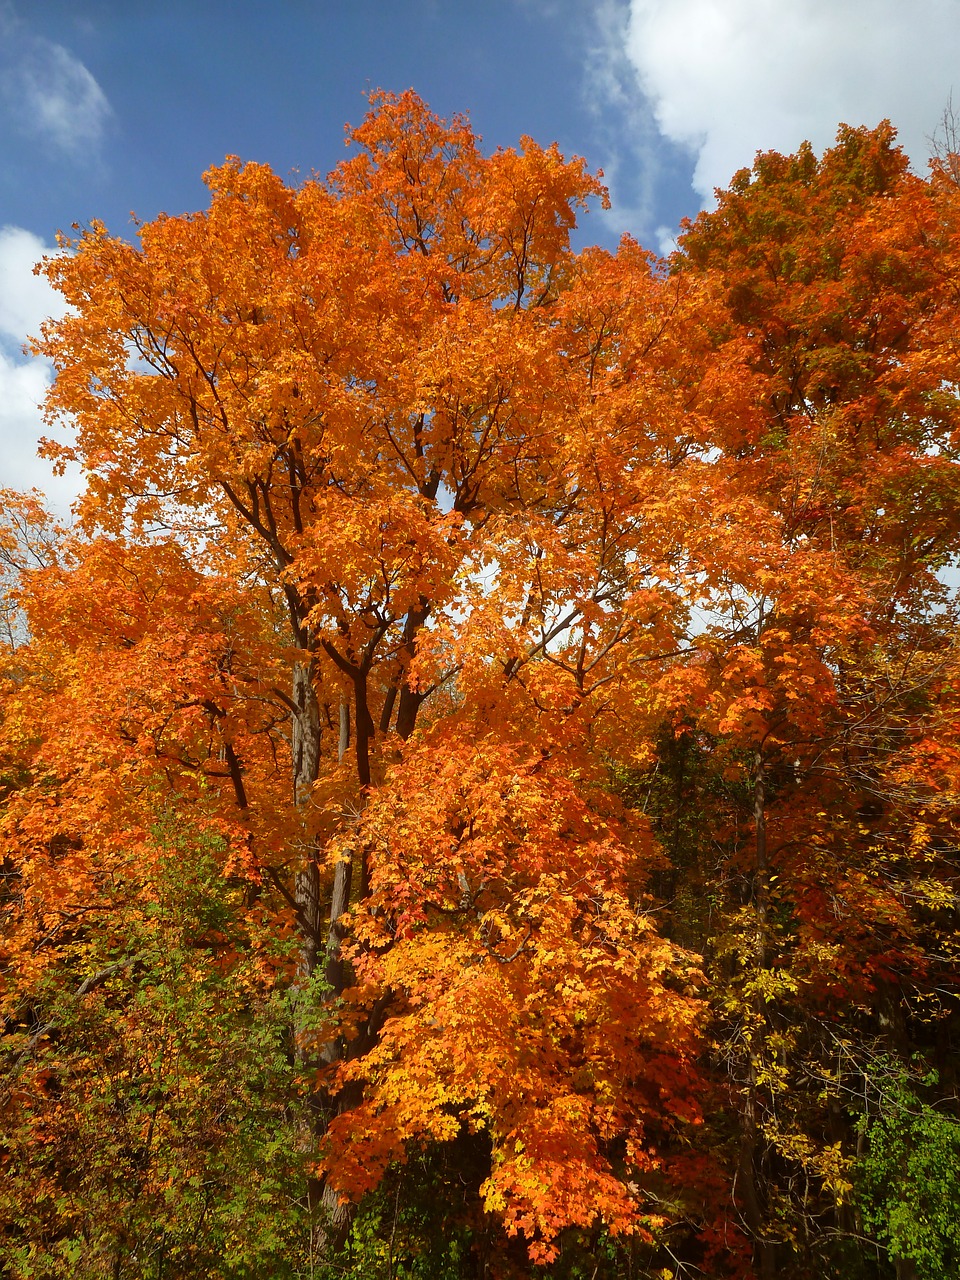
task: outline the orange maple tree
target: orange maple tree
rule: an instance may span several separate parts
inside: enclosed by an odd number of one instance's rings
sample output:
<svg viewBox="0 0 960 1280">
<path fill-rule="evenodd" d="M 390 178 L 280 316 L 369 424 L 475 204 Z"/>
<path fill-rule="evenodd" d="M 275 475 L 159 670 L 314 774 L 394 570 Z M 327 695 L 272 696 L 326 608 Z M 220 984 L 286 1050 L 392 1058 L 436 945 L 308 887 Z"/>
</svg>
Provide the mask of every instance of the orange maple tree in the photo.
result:
<svg viewBox="0 0 960 1280">
<path fill-rule="evenodd" d="M 727 920 L 711 927 L 713 1004 L 741 1118 L 737 1178 L 761 1276 L 774 1276 L 793 1250 L 808 1269 L 828 1265 L 795 1243 L 830 1223 L 853 1234 L 854 1140 L 838 1121 L 853 1086 L 870 1092 L 872 1065 L 885 1052 L 904 1060 L 932 1052 L 924 1018 L 950 1036 L 956 957 L 934 903 L 953 899 L 955 802 L 952 728 L 941 718 L 955 660 L 956 613 L 941 573 L 957 555 L 958 537 L 955 250 L 956 187 L 941 166 L 927 180 L 912 173 L 888 123 L 874 130 L 841 128 L 836 145 L 818 158 L 808 145 L 795 156 L 761 155 L 718 196 L 718 208 L 688 225 L 671 268 L 722 305 L 705 323 L 717 354 L 732 349 L 750 371 L 750 411 L 735 434 L 717 433 L 714 465 L 758 501 L 762 537 L 744 538 L 742 560 L 722 562 L 704 631 L 701 700 L 682 709 L 716 780 L 699 792 L 712 838 L 710 883 L 726 882 Z M 791 1196 L 796 1177 L 823 1194 L 818 1208 L 801 1210 Z"/>
<path fill-rule="evenodd" d="M 141 227 L 136 248 L 93 226 L 45 268 L 71 309 L 37 344 L 58 367 L 48 413 L 70 421 L 77 443 L 47 449 L 86 468 L 81 530 L 59 562 L 25 578 L 34 667 L 17 692 L 36 777 L 45 772 L 55 805 L 26 786 L 10 804 L 7 825 L 25 871 L 21 942 L 60 902 L 92 898 L 108 844 L 147 858 L 151 807 L 163 785 L 224 840 L 224 871 L 275 899 L 279 925 L 295 910 L 301 990 L 322 974 L 326 1017 L 298 1025 L 298 1056 L 317 1067 L 318 1165 L 334 1236 L 350 1223 L 344 1201 L 374 1187 L 387 1164 L 422 1144 L 483 1132 L 491 1160 L 480 1197 L 545 1262 L 568 1226 L 646 1235 L 669 1219 L 648 1187 L 684 1164 L 685 1130 L 698 1124 L 696 962 L 658 935 L 643 895 L 658 857 L 643 820 L 615 801 L 601 756 L 636 666 L 663 667 L 682 645 L 684 601 L 666 588 L 684 576 L 682 519 L 711 477 L 699 464 L 690 480 L 661 474 L 671 424 L 690 407 L 667 373 L 640 392 L 652 412 L 639 421 L 628 400 L 665 328 L 670 308 L 646 256 L 627 246 L 619 262 L 568 248 L 576 209 L 604 192 L 582 165 L 532 143 L 485 158 L 464 121 L 442 122 L 410 95 L 376 95 L 371 115 L 350 135 L 357 152 L 329 177 L 291 190 L 263 166 L 230 161 L 209 173 L 210 210 Z M 56 725 L 36 732 L 46 699 L 45 648 L 59 687 Z M 38 852 L 57 837 L 70 848 L 51 879 Z"/>
</svg>

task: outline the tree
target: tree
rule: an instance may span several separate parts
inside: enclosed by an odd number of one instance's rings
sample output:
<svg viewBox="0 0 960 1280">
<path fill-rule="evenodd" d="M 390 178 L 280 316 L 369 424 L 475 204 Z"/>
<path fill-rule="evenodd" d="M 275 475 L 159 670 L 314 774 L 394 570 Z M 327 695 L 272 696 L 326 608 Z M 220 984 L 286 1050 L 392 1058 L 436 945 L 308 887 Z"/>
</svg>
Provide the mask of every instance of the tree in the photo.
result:
<svg viewBox="0 0 960 1280">
<path fill-rule="evenodd" d="M 770 542 L 721 585 L 708 631 L 713 633 L 707 704 L 695 723 L 716 780 L 700 789 L 713 862 L 722 848 L 728 926 L 712 930 L 714 998 L 741 1111 L 740 1187 L 762 1274 L 781 1274 L 791 1252 L 807 1270 L 825 1265 L 809 1251 L 826 1238 L 809 1220 L 812 1182 L 825 1194 L 817 1213 L 852 1233 L 847 1197 L 854 1140 L 842 1117 L 851 1081 L 835 1064 L 856 1048 L 862 1090 L 878 1045 L 905 1057 L 929 1041 L 910 1005 L 941 1022 L 941 1036 L 949 1036 L 956 956 L 926 904 L 953 898 L 954 798 L 951 687 L 957 616 L 939 572 L 953 561 L 958 547 L 955 295 L 951 284 L 956 198 L 941 168 L 926 181 L 912 174 L 888 124 L 873 130 L 841 128 L 836 145 L 819 158 L 806 146 L 796 156 L 762 155 L 719 196 L 718 208 L 687 227 L 671 269 L 696 278 L 724 307 L 710 334 L 719 353 L 733 344 L 754 375 L 752 412 L 738 433 L 717 439 L 717 464 L 760 502 Z M 803 1187 L 803 1212 L 792 1198 Z"/>
<path fill-rule="evenodd" d="M 15 914 L 22 948 L 56 906 L 35 867 L 54 838 L 70 846 L 71 902 L 98 892 L 92 865 L 108 841 L 127 849 L 157 786 L 226 839 L 224 869 L 251 882 L 250 901 L 272 901 L 280 928 L 296 908 L 299 1008 L 323 974 L 326 1025 L 305 1014 L 295 1030 L 300 1069 L 320 1071 L 312 1107 L 332 1246 L 350 1224 L 343 1197 L 362 1193 L 416 1145 L 481 1133 L 489 1165 L 479 1193 L 510 1234 L 523 1233 L 534 1259 L 550 1260 L 562 1230 L 595 1225 L 648 1238 L 667 1222 L 662 1180 L 684 1176 L 686 1131 L 697 1124 L 695 962 L 657 937 L 642 894 L 656 857 L 642 819 L 621 812 L 597 752 L 621 650 L 654 667 L 671 659 L 683 610 L 660 586 L 688 488 L 647 490 L 663 449 L 659 424 L 624 415 L 623 397 L 637 370 L 617 371 L 656 335 L 653 314 L 624 339 L 603 317 L 607 277 L 625 315 L 657 292 L 647 257 L 625 248 L 622 264 L 568 250 L 575 210 L 603 191 L 582 165 L 532 143 L 484 158 L 464 121 L 440 122 L 410 95 L 375 95 L 371 115 L 350 135 L 359 152 L 329 177 L 290 190 L 264 167 L 232 161 L 209 174 L 210 210 L 141 227 L 138 249 L 93 226 L 46 267 L 72 311 L 37 344 L 58 366 L 48 408 L 76 426 L 76 446 L 48 446 L 55 456 L 82 459 L 89 480 L 69 564 L 25 579 L 25 608 L 33 610 L 36 660 L 52 644 L 58 733 L 40 725 L 51 697 L 46 675 L 28 681 L 34 710 L 23 751 L 47 770 L 11 802 L 8 827 L 26 895 Z M 512 1076 L 490 1034 L 492 1016 L 516 1028 Z M 678 394 L 665 385 L 662 411 L 676 415 Z"/>
<path fill-rule="evenodd" d="M 287 1010 L 271 978 L 286 961 L 271 924 L 241 910 L 243 886 L 223 878 L 215 844 L 185 830 L 182 814 L 156 830 L 155 858 L 105 882 L 84 905 L 96 914 L 97 928 L 70 927 L 64 910 L 54 958 L 47 941 L 44 969 L 19 985 L 20 1008 L 8 1006 L 0 1105 L 5 1119 L 0 1154 L 0 1255 L 6 1275 L 21 1277 L 293 1276 L 308 1273 L 310 1237 L 302 1194 L 303 1158 L 288 1110 L 301 1084 L 283 1049 Z"/>
</svg>

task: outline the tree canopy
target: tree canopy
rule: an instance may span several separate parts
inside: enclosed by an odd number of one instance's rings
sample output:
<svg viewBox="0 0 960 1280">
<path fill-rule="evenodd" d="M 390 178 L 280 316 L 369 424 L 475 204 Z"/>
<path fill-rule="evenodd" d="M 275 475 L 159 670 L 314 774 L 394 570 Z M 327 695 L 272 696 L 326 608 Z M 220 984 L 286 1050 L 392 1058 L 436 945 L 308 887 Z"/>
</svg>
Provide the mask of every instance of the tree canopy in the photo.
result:
<svg viewBox="0 0 960 1280">
<path fill-rule="evenodd" d="M 414 95 L 375 94 L 347 159 L 326 179 L 288 186 L 265 166 L 231 158 L 207 174 L 209 209 L 142 225 L 132 245 L 94 222 L 43 267 L 70 309 L 34 341 L 55 366 L 47 454 L 85 470 L 76 527 L 61 530 L 32 496 L 5 494 L 1 555 L 8 574 L 0 736 L 3 1014 L 0 1256 L 10 1277 L 329 1276 L 931 1276 L 955 1257 L 955 1181 L 938 1177 L 960 1134 L 955 1104 L 958 714 L 957 613 L 947 571 L 960 549 L 958 303 L 959 193 L 948 161 L 914 175 L 889 128 L 842 130 L 826 154 L 760 155 L 685 232 L 667 262 L 625 239 L 616 253 L 570 247 L 578 211 L 607 195 L 584 163 L 531 141 L 485 156 L 466 119 L 440 120 Z"/>
</svg>

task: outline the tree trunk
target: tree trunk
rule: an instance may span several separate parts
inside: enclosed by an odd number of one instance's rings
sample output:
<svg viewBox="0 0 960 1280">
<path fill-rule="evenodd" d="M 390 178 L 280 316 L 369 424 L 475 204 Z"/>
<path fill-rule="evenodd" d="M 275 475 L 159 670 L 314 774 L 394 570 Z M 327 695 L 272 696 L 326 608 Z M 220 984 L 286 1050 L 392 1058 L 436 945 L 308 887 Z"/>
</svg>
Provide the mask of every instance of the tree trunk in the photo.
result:
<svg viewBox="0 0 960 1280">
<path fill-rule="evenodd" d="M 421 705 L 426 695 L 412 690 L 407 681 L 407 670 L 415 655 L 416 639 L 430 612 L 429 602 L 421 596 L 418 606 L 408 613 L 405 623 L 401 650 L 402 676 L 396 726 L 397 733 L 405 740 L 412 734 Z"/>
<path fill-rule="evenodd" d="M 309 801 L 310 791 L 318 776 L 320 753 L 321 723 L 320 710 L 313 683 L 313 664 L 296 663 L 293 672 L 293 701 L 297 711 L 292 718 L 292 782 L 295 806 L 301 812 Z M 315 970 L 322 937 L 322 911 L 318 857 L 314 841 L 307 839 L 301 851 L 301 865 L 296 873 L 294 894 L 301 940 L 301 946 L 298 970 L 302 977 L 309 978 Z"/>
</svg>

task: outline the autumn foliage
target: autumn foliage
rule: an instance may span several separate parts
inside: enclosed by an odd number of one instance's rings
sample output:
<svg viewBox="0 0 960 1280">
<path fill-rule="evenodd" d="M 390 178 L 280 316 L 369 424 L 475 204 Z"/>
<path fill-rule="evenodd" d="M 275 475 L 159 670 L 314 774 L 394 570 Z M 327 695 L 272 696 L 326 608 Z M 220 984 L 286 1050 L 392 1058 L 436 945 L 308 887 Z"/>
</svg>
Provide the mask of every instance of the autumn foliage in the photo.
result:
<svg viewBox="0 0 960 1280">
<path fill-rule="evenodd" d="M 902 1229 L 889 1125 L 905 1108 L 948 1152 L 960 1131 L 951 1107 L 957 1027 L 956 830 L 960 754 L 956 612 L 945 574 L 958 550 L 960 196 L 948 165 L 913 175 L 889 128 L 843 129 L 830 152 L 757 156 L 662 263 L 626 238 L 616 254 L 570 247 L 577 212 L 606 194 L 583 164 L 532 142 L 487 157 L 465 120 L 442 121 L 412 95 L 375 95 L 342 166 L 297 187 L 236 158 L 208 172 L 209 209 L 140 226 L 135 246 L 92 224 L 43 267 L 70 307 L 35 343 L 56 365 L 48 456 L 80 461 L 87 479 L 73 529 L 59 529 L 34 498 L 5 494 L 6 633 L 2 673 L 3 1040 L 0 1249 L 9 1276 L 894 1276 L 952 1264 L 950 1233 Z"/>
</svg>

